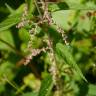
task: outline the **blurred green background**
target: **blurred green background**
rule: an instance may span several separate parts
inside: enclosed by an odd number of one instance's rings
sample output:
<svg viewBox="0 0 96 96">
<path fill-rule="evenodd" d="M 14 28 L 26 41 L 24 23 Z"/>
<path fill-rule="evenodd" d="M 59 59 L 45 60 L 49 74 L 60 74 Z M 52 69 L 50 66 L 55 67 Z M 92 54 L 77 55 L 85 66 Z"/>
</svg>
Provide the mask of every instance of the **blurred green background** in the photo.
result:
<svg viewBox="0 0 96 96">
<path fill-rule="evenodd" d="M 18 29 L 17 30 L 16 25 L 21 17 L 16 15 L 17 14 L 22 14 L 24 7 L 24 0 L 0 0 L 0 52 L 0 96 L 37 96 L 35 95 L 37 94 L 32 92 L 37 92 L 39 90 L 42 79 L 44 79 L 49 73 L 48 74 L 48 69 L 50 64 L 49 59 L 46 54 L 42 53 L 32 59 L 31 63 L 26 66 L 23 65 L 24 61 L 22 54 L 26 55 L 27 45 L 30 38 L 29 34 L 27 29 L 21 28 L 23 29 Z M 68 36 L 68 41 L 70 44 L 70 48 L 72 52 L 72 54 L 76 62 L 81 69 L 88 82 L 89 83 L 86 83 L 79 78 L 78 74 L 74 73 L 76 74 L 71 78 L 71 82 L 70 80 L 69 84 L 71 88 L 67 87 L 70 89 L 64 96 L 96 96 L 96 0 L 65 0 L 65 2 L 64 2 L 49 4 L 49 9 L 52 13 L 53 20 L 59 25 L 63 28 Z M 33 39 L 32 46 L 38 47 L 42 46 L 42 42 L 43 38 L 41 32 L 39 37 L 34 37 Z M 66 79 L 63 80 L 69 79 L 69 78 L 68 74 L 64 75 Z M 30 15 L 37 15 L 36 11 Z M 10 8 L 13 8 L 11 9 L 15 12 L 11 13 L 10 12 Z M 62 67 L 61 69 L 61 73 L 64 73 Z M 38 31 L 39 31 L 44 28 L 40 27 L 42 28 L 37 30 Z M 14 17 L 10 18 L 10 16 L 11 15 Z M 9 18 L 11 20 L 6 20 Z M 67 88 L 66 86 L 65 89 Z"/>
</svg>

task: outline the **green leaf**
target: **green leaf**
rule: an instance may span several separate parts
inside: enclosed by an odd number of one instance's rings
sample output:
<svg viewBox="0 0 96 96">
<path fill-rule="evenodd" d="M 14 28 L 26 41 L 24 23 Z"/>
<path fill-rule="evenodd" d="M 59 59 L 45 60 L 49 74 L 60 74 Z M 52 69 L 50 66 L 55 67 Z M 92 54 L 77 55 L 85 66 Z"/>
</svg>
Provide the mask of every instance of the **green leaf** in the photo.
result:
<svg viewBox="0 0 96 96">
<path fill-rule="evenodd" d="M 72 27 L 69 23 L 71 23 L 72 24 L 74 20 L 74 18 L 76 11 L 72 10 L 61 10 L 59 11 L 53 12 L 52 15 L 53 19 L 56 23 L 57 24 L 63 28 L 63 29 L 68 30 Z"/>
<path fill-rule="evenodd" d="M 82 32 L 84 30 L 88 32 L 90 31 L 90 27 L 92 26 L 90 26 L 92 21 L 87 17 L 89 16 L 85 16 L 84 19 L 82 18 L 79 18 L 77 26 L 77 30 L 80 32 Z M 87 12 L 85 11 L 81 11 L 81 17 L 84 15 L 85 12 L 87 15 L 88 10 Z"/>
<path fill-rule="evenodd" d="M 85 4 L 81 2 L 83 1 L 81 0 L 76 0 L 78 1 L 74 0 L 66 0 L 65 2 L 67 3 L 70 8 L 70 9 L 81 10 L 79 9 L 83 10 L 81 9 L 86 10 L 93 10 L 91 9 L 95 10 L 96 9 L 96 5 L 92 2 L 86 2 Z"/>
<path fill-rule="evenodd" d="M 25 3 L 24 3 L 18 7 L 14 12 L 14 14 L 19 14 L 24 12 Z"/>
<path fill-rule="evenodd" d="M 9 11 L 10 13 L 14 13 L 15 10 L 14 9 L 10 7 L 10 4 L 9 6 L 6 2 L 5 5 Z"/>
<path fill-rule="evenodd" d="M 9 81 L 10 80 L 14 77 L 14 73 L 12 72 L 14 67 L 15 66 L 11 64 L 14 64 L 9 61 L 7 61 L 3 63 L 0 65 L 0 81 L 3 75 L 4 77 L 4 75 L 8 76 Z M 5 72 L 5 70 L 6 70 L 6 71 Z"/>
<path fill-rule="evenodd" d="M 86 79 L 79 68 L 74 59 L 68 47 L 69 46 L 64 45 L 60 43 L 59 42 L 56 46 L 56 48 L 57 54 L 61 56 L 61 59 L 62 57 L 65 61 L 66 59 L 66 62 L 74 68 L 78 73 L 81 77 L 82 78 L 86 81 L 88 81 Z"/>
<path fill-rule="evenodd" d="M 19 29 L 19 36 L 21 40 L 28 43 L 28 42 L 30 39 L 30 34 L 27 32 L 29 31 L 24 28 L 20 28 L 22 29 Z"/>
<path fill-rule="evenodd" d="M 7 19 L 0 23 L 0 31 L 2 31 L 6 30 L 19 22 L 20 22 L 21 17 L 20 19 L 21 15 L 21 14 L 16 14 L 14 15 L 7 18 Z"/>
<path fill-rule="evenodd" d="M 9 46 L 10 45 L 12 46 L 15 47 L 14 39 L 14 40 L 10 30 L 5 30 L 5 31 L 0 32 L 0 50 L 8 50 L 8 51 L 13 51 L 12 48 Z M 8 43 L 8 44 L 5 44 Z M 3 40 L 3 42 L 2 41 Z M 5 43 L 5 42 L 7 42 Z M 8 44 L 10 44 L 8 45 Z"/>
<path fill-rule="evenodd" d="M 50 96 L 51 91 L 53 86 L 52 76 L 50 75 L 49 75 L 42 81 L 40 90 L 38 96 Z"/>
<path fill-rule="evenodd" d="M 89 96 L 96 96 L 96 85 L 93 85 L 91 84 L 87 87 L 89 88 L 88 95 Z"/>
<path fill-rule="evenodd" d="M 38 95 L 37 92 L 29 92 L 22 95 L 23 96 L 37 96 Z"/>
<path fill-rule="evenodd" d="M 35 7 L 34 0 L 26 0 L 26 1 L 28 5 L 28 10 L 29 14 L 33 13 L 35 9 Z"/>
</svg>

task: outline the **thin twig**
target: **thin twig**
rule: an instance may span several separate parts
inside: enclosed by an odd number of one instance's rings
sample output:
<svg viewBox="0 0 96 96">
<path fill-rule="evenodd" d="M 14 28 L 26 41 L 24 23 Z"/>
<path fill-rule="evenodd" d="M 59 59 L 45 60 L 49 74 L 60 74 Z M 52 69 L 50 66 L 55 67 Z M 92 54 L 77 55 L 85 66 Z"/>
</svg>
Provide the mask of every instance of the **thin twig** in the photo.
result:
<svg viewBox="0 0 96 96">
<path fill-rule="evenodd" d="M 4 80 L 17 91 L 19 90 L 19 88 L 15 83 L 15 82 L 10 81 L 6 75 L 7 74 L 4 74 L 2 80 Z M 22 90 L 18 91 L 22 94 L 23 94 L 23 91 Z"/>
</svg>

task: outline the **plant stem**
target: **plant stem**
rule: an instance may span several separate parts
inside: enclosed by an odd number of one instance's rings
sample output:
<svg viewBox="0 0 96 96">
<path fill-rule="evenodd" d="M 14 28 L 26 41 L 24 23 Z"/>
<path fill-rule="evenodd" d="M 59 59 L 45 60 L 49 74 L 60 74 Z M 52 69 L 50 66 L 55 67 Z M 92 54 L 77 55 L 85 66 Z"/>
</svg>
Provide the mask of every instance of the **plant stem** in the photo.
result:
<svg viewBox="0 0 96 96">
<path fill-rule="evenodd" d="M 13 46 L 7 42 L 0 38 L 0 41 L 8 46 L 15 51 L 15 53 L 19 55 L 24 57 L 22 53 L 19 51 Z"/>
<path fill-rule="evenodd" d="M 41 19 L 42 19 L 42 14 L 38 5 L 37 0 L 34 0 L 34 2 L 38 11 L 39 14 Z"/>
<path fill-rule="evenodd" d="M 12 81 L 8 80 L 7 76 L 5 74 L 2 76 L 5 76 L 1 79 L 4 80 L 10 85 L 17 91 L 19 90 L 19 87 L 14 83 L 16 82 L 10 82 Z M 21 90 L 20 89 L 19 93 L 23 94 L 23 91 Z"/>
</svg>

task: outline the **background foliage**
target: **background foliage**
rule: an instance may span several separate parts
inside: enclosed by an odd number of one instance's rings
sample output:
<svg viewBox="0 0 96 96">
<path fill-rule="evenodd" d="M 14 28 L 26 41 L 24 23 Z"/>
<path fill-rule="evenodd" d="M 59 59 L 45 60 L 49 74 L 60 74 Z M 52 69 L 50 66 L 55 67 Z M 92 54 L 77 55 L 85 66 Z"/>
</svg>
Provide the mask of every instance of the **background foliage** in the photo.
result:
<svg viewBox="0 0 96 96">
<path fill-rule="evenodd" d="M 62 43 L 61 35 L 56 31 L 56 26 L 53 25 L 49 26 L 45 25 L 37 26 L 36 30 L 37 34 L 37 35 L 32 37 L 31 47 L 34 48 L 41 48 L 47 45 L 42 41 L 47 38 L 49 33 L 53 39 L 54 46 L 54 53 L 56 56 L 57 64 L 61 81 L 59 82 L 63 82 L 62 88 L 63 92 L 64 93 L 60 96 L 96 96 L 96 41 L 96 0 L 63 0 L 66 2 L 50 3 L 48 7 L 53 19 L 56 23 L 58 25 L 63 29 L 68 37 L 68 40 L 69 44 L 67 47 L 66 45 Z M 16 28 L 16 25 L 20 22 L 21 22 L 22 15 L 24 11 L 24 6 L 25 1 L 23 0 L 0 0 L 0 55 L 0 96 L 56 96 L 54 95 L 59 96 L 53 83 L 52 76 L 50 76 L 49 67 L 51 66 L 53 62 L 49 62 L 51 57 L 48 57 L 48 55 L 49 51 L 45 52 L 41 52 L 41 53 L 33 57 L 29 64 L 26 66 L 24 66 L 24 59 L 28 54 L 28 50 L 27 46 L 30 39 L 29 28 L 34 27 L 38 19 L 37 17 L 39 16 L 38 11 L 35 4 L 32 2 L 35 0 L 27 0 L 29 5 L 29 15 L 25 18 L 33 20 L 33 23 L 29 25 L 26 25 L 22 28 Z M 45 27 L 47 26 L 48 31 L 48 35 L 45 31 L 46 31 Z"/>
</svg>

